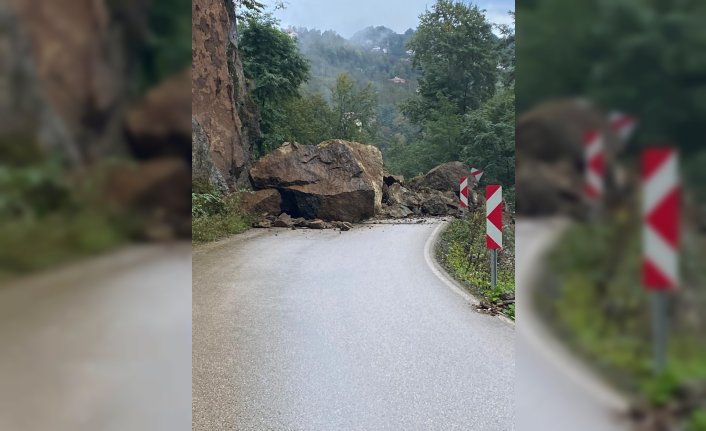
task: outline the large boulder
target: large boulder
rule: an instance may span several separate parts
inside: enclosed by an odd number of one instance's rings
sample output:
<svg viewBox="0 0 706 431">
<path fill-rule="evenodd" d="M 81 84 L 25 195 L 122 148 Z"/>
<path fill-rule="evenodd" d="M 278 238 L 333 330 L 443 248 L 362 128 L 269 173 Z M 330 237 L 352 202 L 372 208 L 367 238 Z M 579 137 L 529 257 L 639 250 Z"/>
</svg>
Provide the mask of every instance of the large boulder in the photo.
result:
<svg viewBox="0 0 706 431">
<path fill-rule="evenodd" d="M 250 178 L 254 188 L 259 189 L 277 188 L 283 197 L 282 209 L 295 217 L 318 218 L 324 220 L 359 221 L 373 216 L 381 207 L 382 195 L 383 165 L 382 156 L 379 150 L 372 146 L 341 140 L 329 140 L 315 146 L 300 145 L 295 143 L 286 143 L 281 147 L 263 157 L 255 163 L 250 171 Z"/>
<path fill-rule="evenodd" d="M 583 99 L 572 98 L 549 101 L 535 107 L 518 118 L 516 132 L 516 210 L 518 214 L 537 216 L 564 214 L 579 218 L 586 214 L 590 204 L 583 198 L 582 191 L 585 180 L 585 160 L 584 137 L 588 131 L 600 131 L 604 137 L 605 189 L 604 204 L 625 202 L 622 193 L 624 186 L 620 184 L 620 170 L 616 162 L 617 150 L 620 146 L 618 137 L 612 130 L 607 116 L 588 101 Z"/>
<path fill-rule="evenodd" d="M 421 205 L 421 199 L 417 192 L 408 189 L 402 186 L 398 183 L 395 183 L 387 188 L 387 203 L 392 206 L 397 205 L 402 205 L 411 208 L 417 207 Z"/>
<path fill-rule="evenodd" d="M 191 84 L 191 69 L 186 69 L 151 89 L 144 97 L 128 110 L 124 126 L 131 152 L 140 159 L 145 159 L 170 155 L 179 156 L 188 161 L 190 156 L 191 138 L 193 131 L 191 123 L 191 94 L 188 90 Z"/>
<path fill-rule="evenodd" d="M 421 206 L 422 213 L 429 215 L 436 216 L 453 215 L 457 214 L 460 209 L 459 203 L 452 191 L 442 192 L 432 189 L 425 189 L 420 192 L 420 196 L 422 201 Z"/>
<path fill-rule="evenodd" d="M 191 202 L 184 198 L 191 190 L 191 174 L 189 166 L 183 159 L 175 157 L 168 157 L 146 161 L 136 164 L 118 166 L 111 168 L 107 175 L 103 196 L 107 206 L 123 210 L 133 211 L 142 215 L 146 223 L 145 229 L 148 237 L 152 237 L 149 231 L 169 231 L 166 235 L 159 234 L 160 238 L 152 239 L 166 239 L 163 237 L 191 237 Z"/>
<path fill-rule="evenodd" d="M 264 190 L 238 192 L 238 199 L 239 207 L 245 211 L 252 214 L 270 214 L 277 215 L 281 213 L 281 197 L 278 191 L 274 189 L 266 189 Z"/>
<path fill-rule="evenodd" d="M 469 177 L 469 169 L 461 162 L 456 161 L 442 164 L 434 168 L 424 175 L 413 178 L 409 183 L 410 188 L 417 190 L 423 188 L 427 188 L 442 191 L 451 191 L 458 192 L 460 177 Z"/>
</svg>

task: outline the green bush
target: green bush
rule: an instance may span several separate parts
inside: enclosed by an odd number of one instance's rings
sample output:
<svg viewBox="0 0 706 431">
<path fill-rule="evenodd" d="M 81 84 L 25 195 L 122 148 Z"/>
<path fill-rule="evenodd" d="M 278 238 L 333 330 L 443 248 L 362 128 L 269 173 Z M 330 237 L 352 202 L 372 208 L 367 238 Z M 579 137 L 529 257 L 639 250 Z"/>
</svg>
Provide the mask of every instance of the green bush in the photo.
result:
<svg viewBox="0 0 706 431">
<path fill-rule="evenodd" d="M 248 230 L 252 223 L 252 218 L 241 209 L 238 204 L 237 195 L 223 196 L 218 192 L 200 186 L 200 193 L 192 193 L 192 241 L 196 243 L 210 242 Z"/>
<path fill-rule="evenodd" d="M 491 287 L 489 252 L 486 247 L 485 234 L 485 216 L 479 212 L 472 212 L 467 219 L 457 219 L 451 222 L 442 235 L 437 254 L 441 262 L 453 277 L 469 288 L 473 293 L 480 294 L 491 303 L 499 307 L 505 315 L 514 318 L 514 303 L 504 303 L 503 298 L 509 293 L 514 293 L 515 288 L 514 267 L 514 231 L 512 225 L 505 226 L 503 234 L 504 238 L 504 248 L 499 251 L 498 264 L 497 284 L 495 288 Z"/>
</svg>

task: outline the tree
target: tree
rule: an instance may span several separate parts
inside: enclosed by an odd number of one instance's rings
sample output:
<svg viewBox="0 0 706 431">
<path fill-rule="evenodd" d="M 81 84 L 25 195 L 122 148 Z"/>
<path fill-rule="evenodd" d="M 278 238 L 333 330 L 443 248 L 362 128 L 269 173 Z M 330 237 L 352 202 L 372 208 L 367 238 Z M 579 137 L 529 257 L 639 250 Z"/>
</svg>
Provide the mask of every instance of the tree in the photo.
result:
<svg viewBox="0 0 706 431">
<path fill-rule="evenodd" d="M 357 85 L 347 74 L 341 74 L 337 77 L 335 86 L 330 89 L 334 117 L 333 132 L 335 138 L 364 142 L 368 142 L 375 136 L 376 122 L 377 94 L 371 83 L 361 86 Z"/>
<path fill-rule="evenodd" d="M 661 143 L 678 145 L 685 165 L 702 160 L 703 142 L 706 135 L 706 30 L 702 20 L 706 12 L 706 2 L 695 0 L 669 2 L 658 0 L 615 0 L 608 2 L 568 2 L 560 0 L 536 0 L 517 4 L 521 18 L 519 54 L 523 73 L 517 87 L 518 111 L 525 111 L 548 99 L 573 96 L 587 97 L 606 109 L 620 109 L 635 115 L 640 123 L 635 135 L 636 144 L 628 148 L 636 153 L 642 144 Z M 695 175 L 684 179 L 696 187 L 702 184 Z M 684 172 L 698 172 L 703 166 L 696 164 L 693 168 L 686 166 Z"/>
<path fill-rule="evenodd" d="M 254 87 L 251 94 L 263 108 L 269 103 L 297 96 L 299 86 L 308 79 L 309 63 L 300 53 L 295 41 L 288 35 L 276 27 L 277 21 L 266 15 L 256 15 L 246 19 L 240 35 L 239 46 L 243 61 L 243 68 L 246 76 L 254 81 Z"/>
<path fill-rule="evenodd" d="M 478 107 L 494 93 L 498 76 L 498 67 L 497 38 L 492 32 L 492 26 L 478 7 L 451 0 L 437 0 L 430 10 L 421 15 L 418 29 L 407 45 L 413 52 L 413 64 L 421 69 L 423 75 L 419 82 L 419 98 L 406 106 L 406 112 L 413 121 L 420 122 L 426 117 L 426 113 L 437 108 L 442 99 L 452 102 L 460 115 Z"/>
<path fill-rule="evenodd" d="M 466 164 L 484 170 L 486 181 L 497 182 L 508 187 L 514 186 L 515 180 L 515 112 L 514 108 L 515 104 L 514 88 L 510 87 L 498 93 L 477 110 L 467 113 L 464 119 L 463 135 L 463 147 L 461 158 Z"/>
<path fill-rule="evenodd" d="M 284 115 L 282 105 L 294 98 L 299 97 L 299 86 L 307 80 L 309 71 L 309 63 L 299 52 L 296 42 L 287 34 L 277 28 L 277 21 L 268 15 L 254 13 L 247 17 L 239 35 L 239 47 L 243 62 L 243 69 L 246 77 L 252 81 L 251 95 L 261 110 L 261 129 L 263 138 L 259 150 L 261 156 L 282 144 L 281 137 L 275 132 Z"/>
<path fill-rule="evenodd" d="M 325 140 L 331 139 L 334 135 L 331 127 L 334 122 L 333 113 L 330 107 L 321 95 L 304 94 L 300 97 L 290 99 L 282 105 L 282 113 L 271 135 L 276 137 L 278 142 L 296 142 L 309 145 L 315 145 Z"/>
</svg>

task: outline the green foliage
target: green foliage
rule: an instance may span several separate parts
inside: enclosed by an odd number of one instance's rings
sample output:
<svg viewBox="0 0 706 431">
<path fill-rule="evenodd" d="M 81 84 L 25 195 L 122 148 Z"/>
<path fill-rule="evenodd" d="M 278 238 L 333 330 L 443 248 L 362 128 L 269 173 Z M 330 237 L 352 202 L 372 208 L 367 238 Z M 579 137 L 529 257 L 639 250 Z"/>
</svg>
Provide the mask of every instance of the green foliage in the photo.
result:
<svg viewBox="0 0 706 431">
<path fill-rule="evenodd" d="M 146 89 L 158 83 L 169 76 L 187 67 L 191 61 L 191 2 L 187 0 L 153 0 L 150 4 L 148 13 L 149 35 L 147 43 L 142 53 L 140 87 Z"/>
<path fill-rule="evenodd" d="M 706 83 L 703 72 L 706 68 L 706 27 L 702 24 L 706 11 L 706 3 L 696 0 L 669 2 L 658 0 L 623 0 L 592 2 L 568 2 L 561 0 L 538 0 L 530 2 L 518 2 L 518 13 L 521 20 L 519 53 L 523 73 L 517 85 L 518 109 L 523 111 L 549 98 L 577 95 L 587 96 L 609 109 L 617 108 L 635 114 L 641 123 L 636 133 L 637 141 L 670 142 L 680 146 L 684 153 L 700 150 L 706 130 L 703 119 L 706 115 Z"/>
<path fill-rule="evenodd" d="M 196 184 L 192 189 L 197 191 L 192 192 L 192 242 L 197 243 L 213 241 L 248 230 L 252 222 L 251 216 L 243 212 L 240 208 L 235 194 L 224 196 L 212 188 L 204 188 Z"/>
<path fill-rule="evenodd" d="M 216 214 L 225 211 L 225 204 L 222 198 L 219 194 L 213 192 L 201 193 L 192 193 L 192 207 L 191 211 L 193 219 L 194 218 L 202 217 Z"/>
<path fill-rule="evenodd" d="M 408 104 L 406 112 L 414 122 L 420 122 L 427 118 L 427 112 L 437 110 L 440 102 L 448 101 L 452 103 L 456 113 L 463 114 L 478 107 L 494 94 L 498 77 L 498 52 L 496 38 L 492 32 L 492 26 L 480 9 L 476 6 L 450 0 L 438 0 L 435 4 L 421 16 L 417 31 L 408 43 L 408 47 L 414 51 L 413 63 L 421 68 L 423 75 L 419 82 L 419 93 L 421 97 L 414 103 Z"/>
<path fill-rule="evenodd" d="M 261 156 L 283 144 L 280 124 L 285 120 L 287 112 L 283 104 L 299 97 L 299 86 L 308 79 L 309 63 L 300 53 L 294 40 L 284 32 L 277 28 L 277 21 L 267 14 L 250 14 L 242 26 L 239 36 L 239 48 L 242 56 L 244 73 L 253 83 L 251 94 L 261 110 L 261 129 L 263 137 L 259 151 Z"/>
<path fill-rule="evenodd" d="M 702 409 L 697 411 L 690 417 L 689 421 L 686 426 L 685 431 L 706 431 L 706 410 Z"/>
<path fill-rule="evenodd" d="M 649 308 L 647 298 L 640 281 L 641 241 L 639 215 L 624 208 L 616 210 L 603 224 L 575 225 L 570 228 L 550 257 L 551 267 L 557 275 L 556 283 L 548 283 L 539 293 L 537 304 L 550 322 L 568 341 L 570 345 L 596 365 L 617 385 L 656 406 L 675 402 L 687 383 L 706 382 L 706 348 L 699 323 L 684 317 L 699 309 L 699 301 L 703 301 L 703 292 L 692 278 L 694 274 L 683 271 L 684 290 L 691 290 L 688 303 L 678 301 L 678 297 L 671 298 L 678 305 L 671 314 L 671 327 L 667 370 L 658 376 L 654 374 L 652 361 Z M 703 248 L 694 250 L 692 242 L 686 242 L 681 250 L 684 261 L 703 256 Z"/>
<path fill-rule="evenodd" d="M 673 398 L 680 385 L 679 379 L 672 372 L 666 372 L 647 379 L 642 385 L 642 390 L 651 404 L 657 406 L 664 406 Z"/>
<path fill-rule="evenodd" d="M 490 273 L 489 252 L 486 248 L 485 235 L 485 216 L 479 212 L 469 213 L 468 219 L 459 219 L 452 221 L 442 235 L 437 254 L 441 262 L 454 277 L 474 292 L 483 296 L 492 304 L 499 304 L 504 314 L 514 319 L 514 303 L 505 304 L 501 305 L 503 296 L 508 293 L 514 293 L 515 288 L 514 269 L 514 234 L 512 226 L 506 225 L 503 230 L 505 248 L 499 251 L 498 260 L 498 283 L 493 289 L 490 282 Z"/>
<path fill-rule="evenodd" d="M 0 164 L 0 278 L 41 270 L 81 256 L 91 255 L 114 247 L 134 238 L 139 229 L 139 223 L 132 215 L 118 209 L 107 208 L 98 196 L 93 195 L 90 185 L 101 181 L 97 174 L 91 174 L 88 178 L 70 179 L 68 173 L 56 161 L 39 159 L 33 165 L 11 166 Z"/>
<path fill-rule="evenodd" d="M 254 86 L 251 91 L 253 97 L 264 110 L 268 104 L 277 102 L 281 100 L 297 96 L 299 86 L 308 79 L 309 67 L 308 61 L 300 54 L 295 41 L 288 35 L 277 28 L 277 22 L 268 15 L 255 15 L 247 19 L 241 27 L 239 37 L 239 47 L 243 60 L 243 68 L 246 76 L 254 81 Z"/>
<path fill-rule="evenodd" d="M 464 119 L 461 157 L 461 161 L 484 171 L 485 181 L 489 183 L 499 183 L 509 187 L 514 186 L 515 180 L 515 105 L 514 88 L 511 87 L 500 91 L 479 108 L 466 114 Z"/>
<path fill-rule="evenodd" d="M 377 95 L 372 85 L 356 86 L 355 82 L 346 74 L 342 74 L 337 77 L 335 86 L 331 88 L 332 109 L 334 118 L 333 131 L 333 138 L 343 139 L 367 143 L 375 133 L 375 127 L 376 123 L 375 112 L 377 105 Z"/>
<path fill-rule="evenodd" d="M 502 183 L 507 189 L 514 185 L 514 56 L 515 37 L 510 26 L 501 26 L 501 39 L 492 33 L 492 26 L 477 7 L 450 0 L 439 0 L 432 8 L 420 17 L 420 26 L 407 45 L 413 50 L 414 64 L 420 67 L 419 93 L 401 104 L 402 112 L 422 130 L 410 139 L 392 142 L 385 154 L 387 164 L 406 176 L 418 175 L 444 162 L 457 160 L 486 171 L 484 181 Z"/>
</svg>

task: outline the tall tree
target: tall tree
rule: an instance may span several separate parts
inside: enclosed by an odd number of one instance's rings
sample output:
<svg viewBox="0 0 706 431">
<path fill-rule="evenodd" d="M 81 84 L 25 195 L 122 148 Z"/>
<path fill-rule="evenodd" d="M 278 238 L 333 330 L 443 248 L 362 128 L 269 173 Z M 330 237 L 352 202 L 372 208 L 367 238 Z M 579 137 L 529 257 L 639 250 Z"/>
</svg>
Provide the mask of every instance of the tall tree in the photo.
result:
<svg viewBox="0 0 706 431">
<path fill-rule="evenodd" d="M 412 119 L 418 121 L 425 118 L 425 113 L 438 107 L 441 99 L 446 99 L 455 105 L 457 113 L 462 114 L 479 106 L 494 94 L 498 76 L 498 61 L 497 38 L 492 31 L 492 26 L 478 7 L 451 0 L 437 0 L 430 10 L 421 15 L 418 29 L 407 45 L 413 52 L 413 63 L 421 69 L 423 76 L 419 82 L 419 99 L 408 105 L 406 111 Z"/>
<path fill-rule="evenodd" d="M 293 98 L 299 97 L 299 86 L 308 79 L 309 64 L 299 51 L 295 40 L 277 28 L 277 21 L 269 15 L 254 13 L 246 17 L 239 34 L 239 47 L 243 60 L 243 67 L 246 77 L 252 81 L 251 95 L 261 110 L 261 128 L 263 137 L 259 149 L 260 156 L 282 144 L 281 137 L 274 133 L 278 123 L 282 121 L 283 113 L 282 105 Z"/>
<path fill-rule="evenodd" d="M 331 97 L 335 122 L 333 128 L 335 138 L 367 142 L 374 137 L 376 124 L 377 94 L 370 82 L 364 86 L 359 86 L 346 74 L 341 74 L 337 77 L 335 86 L 331 88 Z"/>
</svg>

